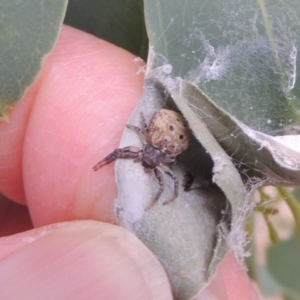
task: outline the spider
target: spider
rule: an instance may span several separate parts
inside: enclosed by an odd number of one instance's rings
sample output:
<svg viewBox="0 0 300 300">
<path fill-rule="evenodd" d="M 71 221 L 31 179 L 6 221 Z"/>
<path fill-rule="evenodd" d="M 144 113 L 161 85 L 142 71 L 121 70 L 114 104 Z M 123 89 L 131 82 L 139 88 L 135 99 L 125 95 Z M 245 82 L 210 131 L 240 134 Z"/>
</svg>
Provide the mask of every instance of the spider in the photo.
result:
<svg viewBox="0 0 300 300">
<path fill-rule="evenodd" d="M 145 210 L 149 210 L 159 199 L 164 189 L 163 172 L 172 178 L 174 182 L 174 196 L 162 204 L 164 205 L 169 203 L 178 197 L 178 180 L 170 168 L 175 165 L 176 157 L 187 149 L 189 145 L 190 132 L 186 122 L 182 115 L 174 111 L 165 109 L 161 109 L 155 113 L 148 127 L 143 113 L 141 113 L 142 129 L 136 126 L 127 124 L 127 128 L 134 130 L 138 134 L 143 145 L 143 147 L 130 146 L 116 149 L 93 167 L 93 170 L 96 171 L 100 168 L 111 163 L 120 158 L 127 159 L 134 159 L 134 162 L 141 162 L 145 172 L 147 173 L 154 172 L 160 186 L 158 191 L 155 197 Z M 164 163 L 168 163 L 172 166 L 169 167 Z"/>
</svg>

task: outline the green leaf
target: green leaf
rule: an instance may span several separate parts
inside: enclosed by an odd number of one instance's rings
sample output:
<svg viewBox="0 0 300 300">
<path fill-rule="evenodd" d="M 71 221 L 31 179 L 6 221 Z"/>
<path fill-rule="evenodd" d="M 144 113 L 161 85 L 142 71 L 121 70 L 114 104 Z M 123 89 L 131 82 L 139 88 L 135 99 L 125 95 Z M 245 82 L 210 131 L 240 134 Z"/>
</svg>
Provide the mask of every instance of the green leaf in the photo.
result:
<svg viewBox="0 0 300 300">
<path fill-rule="evenodd" d="M 293 193 L 285 188 L 281 187 L 279 187 L 278 190 L 279 194 L 283 197 L 290 209 L 294 217 L 296 225 L 298 238 L 299 245 L 300 247 L 300 205 Z"/>
<path fill-rule="evenodd" d="M 293 294 L 297 293 L 298 297 L 294 299 L 299 299 L 300 295 L 300 288 L 299 284 L 300 272 L 300 255 L 299 246 L 296 233 L 290 240 L 284 242 L 277 246 L 270 247 L 268 253 L 267 257 L 268 259 L 267 263 L 269 271 L 271 272 L 278 282 Z"/>
<path fill-rule="evenodd" d="M 148 41 L 144 20 L 143 5 L 143 0 L 112 0 L 108 1 L 104 0 L 87 0 L 83 1 L 79 0 L 72 0 L 69 3 L 64 23 L 90 33 L 100 38 L 110 42 L 144 59 L 147 59 Z"/>
<path fill-rule="evenodd" d="M 59 34 L 66 7 L 67 1 L 55 0 L 48 1 L 46 0 L 15 0 L 9 1 L 1 0 L 0 5 L 1 12 L 0 19 L 0 51 L 1 55 L 0 60 L 0 119 L 8 120 L 8 113 L 27 90 L 34 81 L 39 73 L 46 56 L 50 53 L 56 41 Z"/>
<path fill-rule="evenodd" d="M 284 292 L 284 287 L 277 281 L 276 280 L 265 266 L 260 264 L 257 264 L 257 278 L 254 279 L 259 283 L 260 288 L 261 288 L 264 295 L 268 296 L 272 295 L 283 294 Z"/>
<path fill-rule="evenodd" d="M 258 283 L 263 295 L 268 296 L 279 296 L 277 295 L 284 297 L 284 299 L 289 300 L 298 300 L 300 296 L 300 293 L 294 289 L 292 289 L 286 286 L 284 286 L 277 280 L 266 266 L 257 263 L 256 269 L 256 273 L 257 277 L 254 278 L 257 283 Z"/>
<path fill-rule="evenodd" d="M 296 274 L 290 274 L 290 270 L 288 266 L 285 262 L 285 257 L 290 257 L 291 260 L 296 259 L 299 254 L 295 255 L 291 251 L 286 249 L 284 245 L 286 242 L 279 244 L 279 246 L 271 246 L 268 250 L 267 257 L 268 261 L 267 265 L 260 263 L 257 258 L 257 251 L 260 247 L 255 244 L 255 240 L 253 240 L 247 245 L 247 249 L 250 250 L 252 255 L 246 259 L 248 270 L 251 277 L 258 285 L 263 295 L 268 296 L 281 296 L 288 300 L 295 300 L 299 299 L 299 292 L 292 288 L 291 289 L 291 285 L 286 285 L 285 282 L 290 276 L 294 276 Z M 252 225 L 249 235 L 253 235 L 253 224 L 255 219 L 255 213 L 249 219 L 250 225 Z M 281 277 L 276 276 L 276 272 L 274 272 L 274 268 L 279 271 L 280 270 Z M 282 276 L 286 279 L 283 281 L 279 280 Z M 274 259 L 270 260 L 270 258 L 273 254 Z M 284 247 L 286 251 L 282 251 Z M 296 282 L 298 282 L 298 278 L 296 278 Z M 274 252 L 271 256 L 269 254 Z"/>
<path fill-rule="evenodd" d="M 270 134 L 285 134 L 300 133 L 299 120 L 300 81 L 296 79 L 299 75 L 299 61 L 297 57 L 298 47 L 300 43 L 300 2 L 296 0 L 259 2 L 245 0 L 221 1 L 216 0 L 208 1 L 191 0 L 183 3 L 179 0 L 145 0 L 145 9 L 147 29 L 151 46 L 156 56 L 154 62 L 155 67 L 170 63 L 174 75 L 196 84 L 218 105 L 228 113 L 252 128 Z"/>
</svg>

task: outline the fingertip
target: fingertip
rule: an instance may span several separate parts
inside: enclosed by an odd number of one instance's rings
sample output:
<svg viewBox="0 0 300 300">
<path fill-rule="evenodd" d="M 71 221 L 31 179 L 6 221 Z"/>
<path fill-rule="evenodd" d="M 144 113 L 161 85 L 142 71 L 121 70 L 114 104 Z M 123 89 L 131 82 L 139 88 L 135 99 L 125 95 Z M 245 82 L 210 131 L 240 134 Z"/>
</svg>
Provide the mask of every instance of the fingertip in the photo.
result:
<svg viewBox="0 0 300 300">
<path fill-rule="evenodd" d="M 258 300 L 260 299 L 256 291 L 254 286 L 249 277 L 244 267 L 240 265 L 235 256 L 233 252 L 229 252 L 224 258 L 220 264 L 216 273 L 207 287 L 199 293 L 197 295 L 195 299 L 198 300 L 216 299 L 221 300 L 238 300 L 242 299 L 253 300 Z"/>
<path fill-rule="evenodd" d="M 92 171 L 93 165 L 117 147 L 127 121 L 142 94 L 143 76 L 139 71 L 141 65 L 137 64 L 133 55 L 124 50 L 97 38 L 70 27 L 65 26 L 56 46 L 44 66 L 39 88 L 28 124 L 23 154 L 24 182 L 27 200 L 35 226 L 75 219 L 85 219 L 89 218 L 109 222 L 114 222 L 114 203 L 117 193 L 113 169 L 113 165 L 107 166 L 97 172 Z"/>
<path fill-rule="evenodd" d="M 220 265 L 220 271 L 222 275 L 226 288 L 229 300 L 247 299 L 252 300 L 258 300 L 260 299 L 257 293 L 253 284 L 250 279 L 248 274 L 246 268 L 239 263 L 236 257 L 233 252 L 229 252 L 224 258 Z"/>
<path fill-rule="evenodd" d="M 21 294 L 23 299 L 43 299 L 44 294 L 53 299 L 74 299 L 80 295 L 86 299 L 172 299 L 170 288 L 167 277 L 162 267 L 150 251 L 135 237 L 127 231 L 117 226 L 91 221 L 79 221 L 65 224 L 52 230 L 46 230 L 43 236 L 7 257 L 0 266 L 0 282 L 1 286 L 0 299 L 18 299 Z"/>
</svg>

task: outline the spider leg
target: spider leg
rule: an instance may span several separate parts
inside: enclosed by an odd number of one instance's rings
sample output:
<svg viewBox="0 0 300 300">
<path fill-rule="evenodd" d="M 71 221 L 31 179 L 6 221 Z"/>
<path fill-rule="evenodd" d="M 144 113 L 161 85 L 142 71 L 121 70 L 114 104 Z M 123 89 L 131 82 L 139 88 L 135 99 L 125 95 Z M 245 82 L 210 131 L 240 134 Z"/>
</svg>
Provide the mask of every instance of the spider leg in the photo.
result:
<svg viewBox="0 0 300 300">
<path fill-rule="evenodd" d="M 160 197 L 162 193 L 164 188 L 163 175 L 161 171 L 157 168 L 155 168 L 154 171 L 155 175 L 158 180 L 160 187 L 155 197 L 150 204 L 146 207 L 146 211 L 152 208 L 155 203 L 157 202 Z"/>
<path fill-rule="evenodd" d="M 164 163 L 168 163 L 169 164 L 169 168 L 172 169 L 175 167 L 176 163 L 176 156 L 173 157 L 167 156 L 166 155 L 162 162 Z"/>
<path fill-rule="evenodd" d="M 120 158 L 127 159 L 139 159 L 141 156 L 141 151 L 142 151 L 139 147 L 129 146 L 127 147 L 115 149 L 112 153 L 107 156 L 102 160 L 97 163 L 93 168 L 94 171 L 96 171 L 100 168 L 106 165 L 111 163 Z"/>
<path fill-rule="evenodd" d="M 145 136 L 147 141 L 149 141 L 149 131 L 147 123 L 144 115 L 142 111 L 141 113 L 141 117 L 143 128 L 143 130 L 142 130 Z"/>
<path fill-rule="evenodd" d="M 184 175 L 183 183 L 182 186 L 184 187 L 184 191 L 191 191 L 193 189 L 192 186 L 194 181 L 194 177 L 191 172 L 188 172 L 188 173 Z"/>
<path fill-rule="evenodd" d="M 174 163 L 175 164 L 176 163 L 175 159 L 176 161 L 176 157 L 177 156 L 173 157 L 166 155 L 163 160 L 162 162 L 165 163 Z"/>
<path fill-rule="evenodd" d="M 137 132 L 142 143 L 144 146 L 147 142 L 147 140 L 145 135 L 142 130 L 138 127 L 133 125 L 127 124 L 126 123 L 126 127 Z"/>
<path fill-rule="evenodd" d="M 164 202 L 163 205 L 165 205 L 173 201 L 178 197 L 179 193 L 179 183 L 177 178 L 171 170 L 166 166 L 161 166 L 161 167 L 167 175 L 171 177 L 174 181 L 174 196 L 170 199 Z"/>
<path fill-rule="evenodd" d="M 131 129 L 137 132 L 142 143 L 144 145 L 150 141 L 149 137 L 149 133 L 148 126 L 146 122 L 146 120 L 144 115 L 141 111 L 141 116 L 143 129 L 141 129 L 138 127 L 134 125 L 128 124 L 126 124 L 127 128 Z"/>
</svg>

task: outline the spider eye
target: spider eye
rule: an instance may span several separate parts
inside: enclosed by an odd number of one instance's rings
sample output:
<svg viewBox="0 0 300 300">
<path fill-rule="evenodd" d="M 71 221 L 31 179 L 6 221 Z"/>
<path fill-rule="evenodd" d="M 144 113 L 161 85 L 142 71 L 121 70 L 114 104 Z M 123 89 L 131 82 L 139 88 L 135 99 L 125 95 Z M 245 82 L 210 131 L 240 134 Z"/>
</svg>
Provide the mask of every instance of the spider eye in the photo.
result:
<svg viewBox="0 0 300 300">
<path fill-rule="evenodd" d="M 179 139 L 183 139 L 184 137 L 185 136 L 181 134 L 180 136 L 179 134 Z"/>
<path fill-rule="evenodd" d="M 174 128 L 171 124 L 169 128 L 172 132 L 174 129 Z"/>
</svg>

